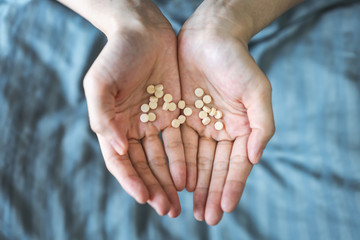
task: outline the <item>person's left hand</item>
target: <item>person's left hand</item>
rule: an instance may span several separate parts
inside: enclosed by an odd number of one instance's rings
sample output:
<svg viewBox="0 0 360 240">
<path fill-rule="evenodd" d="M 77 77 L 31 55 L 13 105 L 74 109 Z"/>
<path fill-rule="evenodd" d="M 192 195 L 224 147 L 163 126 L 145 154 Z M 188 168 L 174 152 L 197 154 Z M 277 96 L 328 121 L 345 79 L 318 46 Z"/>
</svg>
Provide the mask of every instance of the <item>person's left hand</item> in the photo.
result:
<svg viewBox="0 0 360 240">
<path fill-rule="evenodd" d="M 274 124 L 271 100 L 271 86 L 267 78 L 257 65 L 249 53 L 245 42 L 230 33 L 226 20 L 220 22 L 223 24 L 210 24 L 204 20 L 207 15 L 201 8 L 184 24 L 178 37 L 179 45 L 179 60 L 182 95 L 186 102 L 192 106 L 197 98 L 194 93 L 195 88 L 200 87 L 213 98 L 212 105 L 223 112 L 224 129 L 218 132 L 214 127 L 215 118 L 209 125 L 204 126 L 198 116 L 199 110 L 194 107 L 192 116 L 188 117 L 182 128 L 182 138 L 184 143 L 187 168 L 187 180 L 186 189 L 194 192 L 194 215 L 197 220 L 204 220 L 211 225 L 217 224 L 221 219 L 224 211 L 229 212 L 233 211 L 240 199 L 247 178 L 254 164 L 258 162 L 267 143 L 274 133 Z"/>
</svg>

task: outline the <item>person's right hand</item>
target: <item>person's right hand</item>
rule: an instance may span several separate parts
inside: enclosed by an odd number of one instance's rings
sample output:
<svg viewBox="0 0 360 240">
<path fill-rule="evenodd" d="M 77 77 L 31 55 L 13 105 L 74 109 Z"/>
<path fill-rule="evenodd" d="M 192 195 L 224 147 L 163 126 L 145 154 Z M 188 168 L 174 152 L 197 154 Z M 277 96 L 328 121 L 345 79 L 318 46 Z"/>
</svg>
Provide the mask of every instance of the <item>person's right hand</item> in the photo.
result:
<svg viewBox="0 0 360 240">
<path fill-rule="evenodd" d="M 149 95 L 146 91 L 146 87 L 151 84 L 163 84 L 165 93 L 171 93 L 176 103 L 180 98 L 180 88 L 177 58 L 177 38 L 171 26 L 156 6 L 150 1 L 144 1 L 139 5 L 123 13 L 128 17 L 119 21 L 120 27 L 106 34 L 108 38 L 108 42 L 86 75 L 84 82 L 84 87 L 87 100 L 91 127 L 98 137 L 107 168 L 115 177 L 126 191 L 140 203 L 148 202 L 160 215 L 168 214 L 171 218 L 180 215 L 181 208 L 176 190 L 183 190 L 185 186 L 185 179 L 186 169 L 180 130 L 171 127 L 171 121 L 178 116 L 179 112 L 163 111 L 160 104 L 155 111 L 157 118 L 155 122 L 141 123 L 140 118 L 141 113 L 140 106 L 144 103 L 148 103 Z M 164 148 L 159 135 L 161 131 L 164 142 Z M 136 11 L 135 16 L 130 18 L 131 11 Z M 167 163 L 166 156 L 169 158 L 170 171 Z"/>
</svg>

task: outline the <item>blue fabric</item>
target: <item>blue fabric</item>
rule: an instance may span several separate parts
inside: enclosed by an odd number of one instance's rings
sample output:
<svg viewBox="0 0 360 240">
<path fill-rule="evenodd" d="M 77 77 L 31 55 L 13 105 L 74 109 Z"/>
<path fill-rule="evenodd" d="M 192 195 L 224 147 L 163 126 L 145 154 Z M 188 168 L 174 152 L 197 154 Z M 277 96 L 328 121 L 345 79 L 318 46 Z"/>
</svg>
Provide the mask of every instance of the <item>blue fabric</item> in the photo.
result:
<svg viewBox="0 0 360 240">
<path fill-rule="evenodd" d="M 0 1 L 0 234 L 0 239 L 198 239 L 222 240 L 227 239 L 359 239 L 360 233 L 360 54 L 360 1 L 307 1 L 282 16 L 267 28 L 254 37 L 249 46 L 256 61 L 268 76 L 273 86 L 273 102 L 277 132 L 269 144 L 259 165 L 255 166 L 250 176 L 241 202 L 233 213 L 225 215 L 220 224 L 214 227 L 195 221 L 192 215 L 192 193 L 181 192 L 182 214 L 176 220 L 158 216 L 149 206 L 139 205 L 123 191 L 116 181 L 105 168 L 95 135 L 89 129 L 86 104 L 82 87 L 82 80 L 87 70 L 106 42 L 105 37 L 81 17 L 53 1 Z M 177 30 L 201 1 L 158 1 L 156 1 Z"/>
</svg>

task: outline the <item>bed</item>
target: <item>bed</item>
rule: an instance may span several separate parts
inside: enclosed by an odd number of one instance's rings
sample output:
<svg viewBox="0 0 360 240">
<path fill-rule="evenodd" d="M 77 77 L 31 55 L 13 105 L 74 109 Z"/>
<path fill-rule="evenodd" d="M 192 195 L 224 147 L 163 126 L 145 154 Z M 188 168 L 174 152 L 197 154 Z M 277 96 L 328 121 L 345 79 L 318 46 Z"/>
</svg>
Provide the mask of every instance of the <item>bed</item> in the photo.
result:
<svg viewBox="0 0 360 240">
<path fill-rule="evenodd" d="M 217 226 L 211 227 L 202 222 L 197 222 L 192 215 L 192 194 L 185 191 L 179 193 L 182 207 L 182 214 L 176 219 L 158 216 L 148 205 L 139 205 L 125 193 L 117 182 L 106 169 L 95 134 L 89 128 L 86 103 L 82 86 L 82 78 L 106 42 L 104 35 L 78 15 L 54 1 L 13 0 L 0 2 L 0 239 L 188 239 L 224 240 L 231 239 L 302 239 L 360 239 L 360 1 L 328 1 L 322 0 L 306 1 L 283 15 L 253 38 L 249 45 L 252 55 L 269 78 L 273 88 L 273 104 L 277 131 L 267 147 L 260 163 L 255 166 L 249 178 L 241 201 L 233 213 L 227 214 Z M 158 5 L 171 22 L 176 32 L 201 1 L 171 1 L 157 0 Z"/>
</svg>

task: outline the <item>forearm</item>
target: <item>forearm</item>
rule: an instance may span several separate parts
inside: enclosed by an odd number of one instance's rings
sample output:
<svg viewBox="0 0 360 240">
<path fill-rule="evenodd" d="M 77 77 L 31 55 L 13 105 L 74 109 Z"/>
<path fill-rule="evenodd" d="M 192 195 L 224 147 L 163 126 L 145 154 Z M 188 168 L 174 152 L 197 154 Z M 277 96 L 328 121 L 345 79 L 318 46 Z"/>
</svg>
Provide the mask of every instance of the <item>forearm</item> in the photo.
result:
<svg viewBox="0 0 360 240">
<path fill-rule="evenodd" d="M 222 24 L 230 30 L 233 34 L 240 35 L 241 39 L 247 42 L 257 33 L 286 11 L 289 9 L 302 2 L 304 0 L 255 0 L 205 0 L 199 8 L 201 14 L 205 14 L 204 21 L 211 25 L 213 24 L 217 25 Z"/>
<path fill-rule="evenodd" d="M 75 0 L 58 0 L 59 2 L 68 7 L 86 19 L 105 34 L 110 35 L 115 32 L 120 31 L 124 28 L 135 30 L 143 28 L 146 24 L 150 25 L 150 23 L 156 23 L 158 14 L 161 13 L 153 3 L 151 0 Z"/>
</svg>

